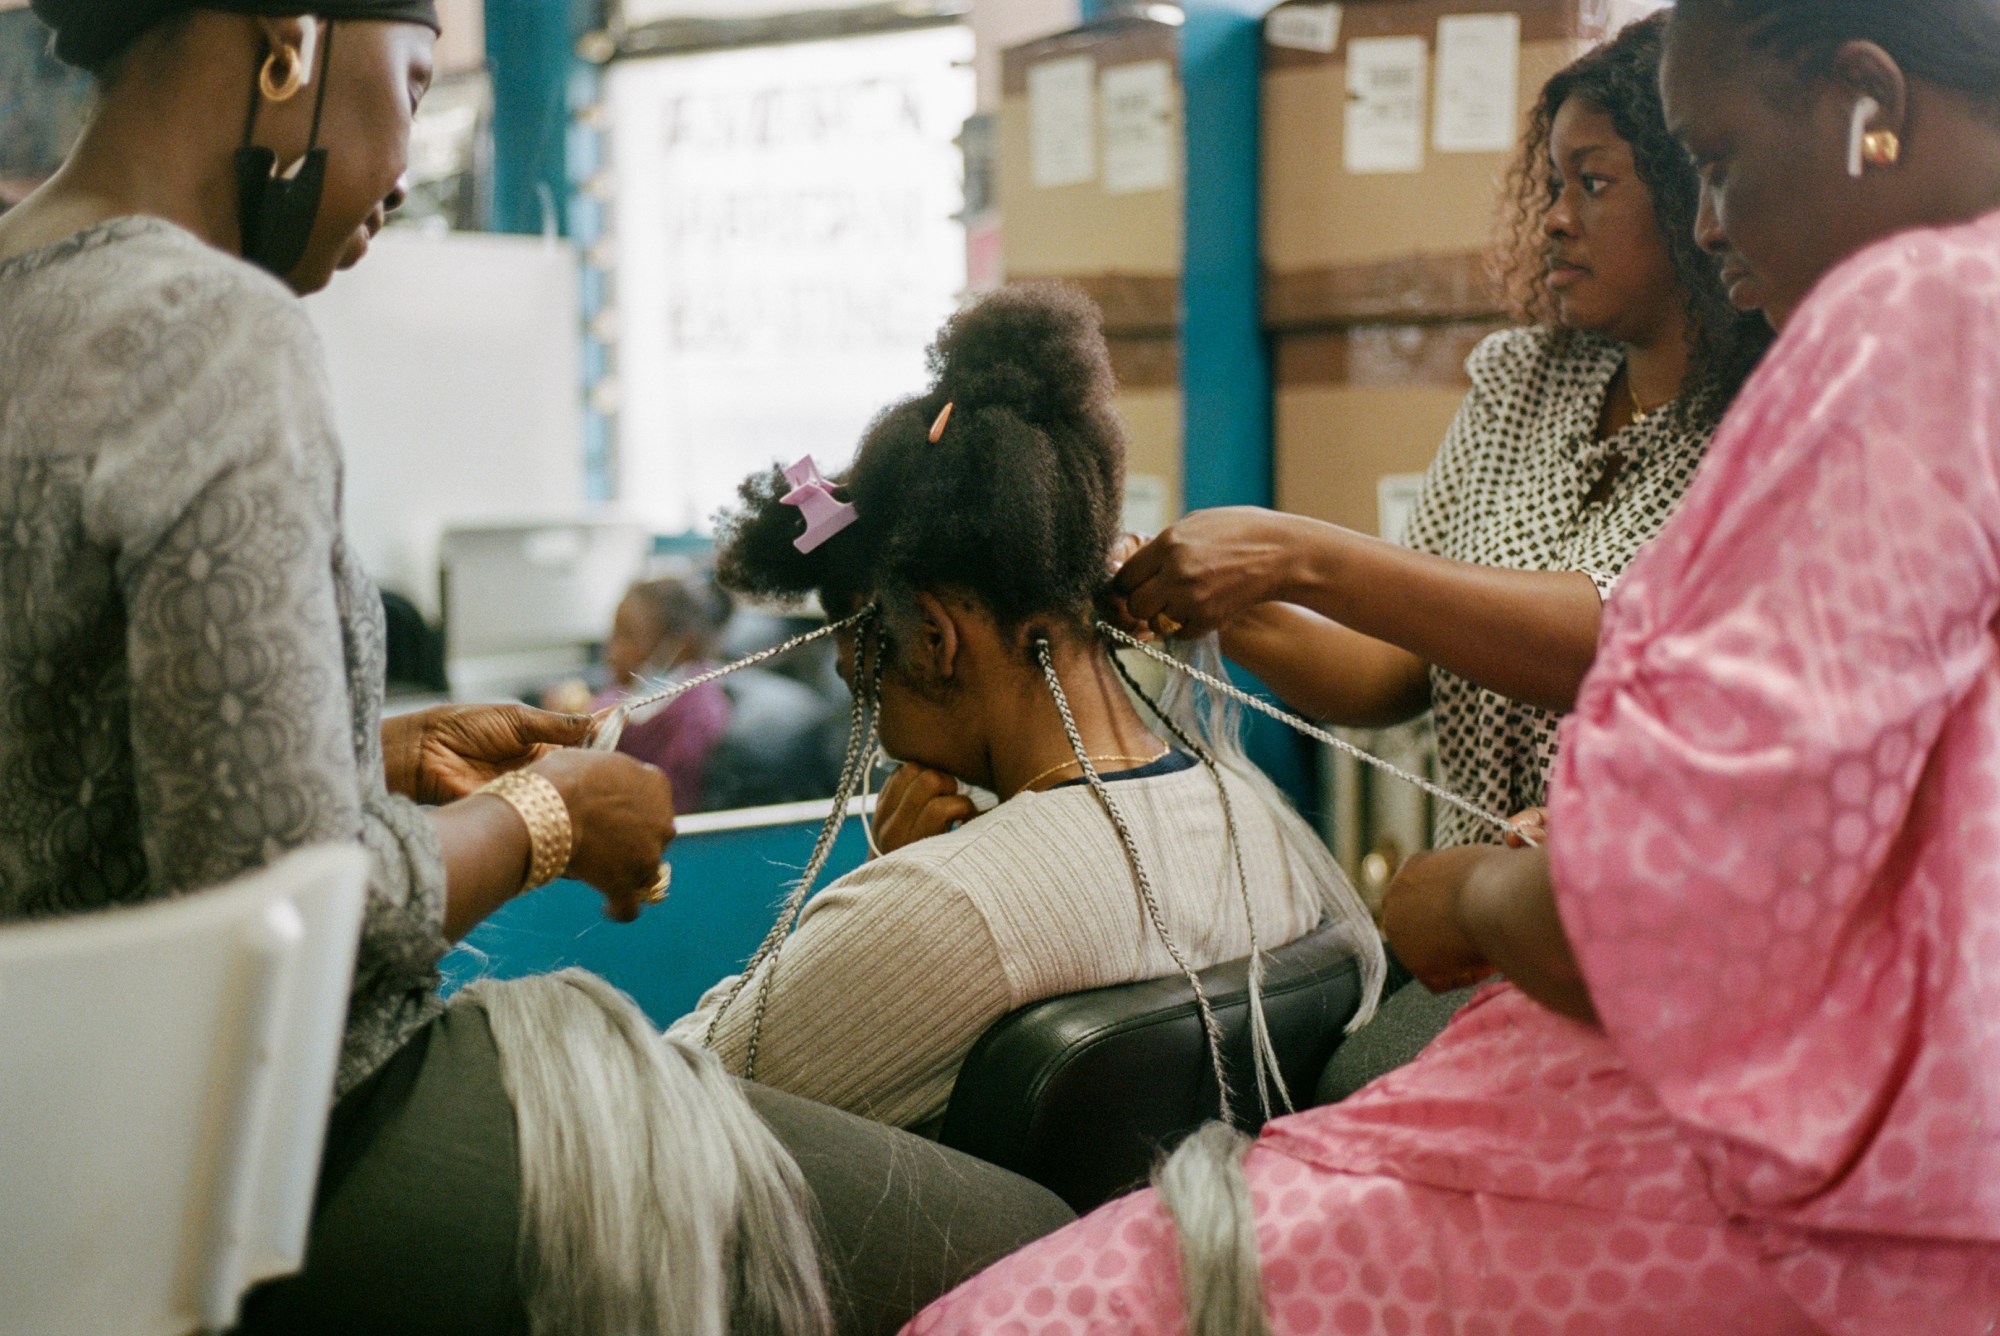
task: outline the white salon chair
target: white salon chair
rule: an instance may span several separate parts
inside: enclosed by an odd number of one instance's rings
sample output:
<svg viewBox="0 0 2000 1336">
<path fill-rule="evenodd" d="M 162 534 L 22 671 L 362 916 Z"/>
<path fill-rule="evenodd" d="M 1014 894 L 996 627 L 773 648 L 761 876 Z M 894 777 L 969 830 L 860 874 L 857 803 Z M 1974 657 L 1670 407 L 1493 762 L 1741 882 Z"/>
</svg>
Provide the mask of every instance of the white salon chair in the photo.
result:
<svg viewBox="0 0 2000 1336">
<path fill-rule="evenodd" d="M 244 1288 L 301 1265 L 363 909 L 366 856 L 356 846 L 326 846 L 300 851 L 228 886 L 161 903 L 0 927 L 0 1336 L 174 1336 L 233 1325 Z"/>
</svg>

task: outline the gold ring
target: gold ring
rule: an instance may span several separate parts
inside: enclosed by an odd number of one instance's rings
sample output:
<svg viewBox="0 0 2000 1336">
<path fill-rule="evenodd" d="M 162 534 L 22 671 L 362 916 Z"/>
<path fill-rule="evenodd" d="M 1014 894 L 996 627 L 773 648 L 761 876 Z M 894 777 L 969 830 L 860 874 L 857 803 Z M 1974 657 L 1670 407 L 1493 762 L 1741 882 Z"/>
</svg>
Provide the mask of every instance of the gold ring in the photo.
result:
<svg viewBox="0 0 2000 1336">
<path fill-rule="evenodd" d="M 1184 628 L 1184 624 L 1166 613 L 1162 612 L 1155 615 L 1152 622 L 1159 634 L 1168 637 L 1177 637 Z"/>
<path fill-rule="evenodd" d="M 672 866 L 663 864 L 660 872 L 645 898 L 646 904 L 659 904 L 667 899 L 672 877 Z"/>
</svg>

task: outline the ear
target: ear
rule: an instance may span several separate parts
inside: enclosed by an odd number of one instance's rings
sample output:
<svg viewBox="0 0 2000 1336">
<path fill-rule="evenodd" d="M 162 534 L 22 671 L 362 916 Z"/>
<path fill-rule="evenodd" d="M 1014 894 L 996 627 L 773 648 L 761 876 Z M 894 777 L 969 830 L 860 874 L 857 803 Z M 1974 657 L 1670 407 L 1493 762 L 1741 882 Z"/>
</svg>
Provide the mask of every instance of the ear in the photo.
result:
<svg viewBox="0 0 2000 1336">
<path fill-rule="evenodd" d="M 1855 41 L 1846 44 L 1834 53 L 1829 67 L 1831 76 L 1848 104 L 1857 105 L 1864 98 L 1872 99 L 1877 107 L 1867 118 L 1864 131 L 1890 131 L 1900 136 L 1906 134 L 1909 105 L 1909 84 L 1899 65 L 1887 51 L 1873 42 Z"/>
<path fill-rule="evenodd" d="M 286 18 L 260 18 L 255 21 L 261 33 L 267 54 L 283 58 L 290 55 L 300 61 L 309 83 L 316 74 L 315 64 L 322 20 L 309 16 Z"/>
<path fill-rule="evenodd" d="M 918 592 L 914 599 L 920 618 L 914 643 L 905 648 L 907 667 L 927 685 L 945 685 L 956 676 L 963 635 L 955 610 L 930 593 Z"/>
</svg>

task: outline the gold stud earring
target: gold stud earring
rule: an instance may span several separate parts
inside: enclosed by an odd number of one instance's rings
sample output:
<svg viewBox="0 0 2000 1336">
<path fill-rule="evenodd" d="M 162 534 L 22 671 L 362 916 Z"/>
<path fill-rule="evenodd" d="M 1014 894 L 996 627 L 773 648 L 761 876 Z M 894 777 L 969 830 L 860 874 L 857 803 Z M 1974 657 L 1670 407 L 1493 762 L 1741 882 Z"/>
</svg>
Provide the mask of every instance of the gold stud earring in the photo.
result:
<svg viewBox="0 0 2000 1336">
<path fill-rule="evenodd" d="M 259 79 L 260 90 L 266 100 L 276 103 L 288 101 L 303 88 L 306 77 L 304 60 L 298 48 L 286 47 L 269 55 L 260 72 Z M 278 77 L 279 69 L 283 69 L 283 78 Z"/>
<path fill-rule="evenodd" d="M 1895 132 L 1887 130 L 1867 132 L 1862 141 L 1862 157 L 1867 164 L 1877 167 L 1890 167 L 1896 165 L 1900 159 L 1901 147 L 1900 138 Z"/>
</svg>

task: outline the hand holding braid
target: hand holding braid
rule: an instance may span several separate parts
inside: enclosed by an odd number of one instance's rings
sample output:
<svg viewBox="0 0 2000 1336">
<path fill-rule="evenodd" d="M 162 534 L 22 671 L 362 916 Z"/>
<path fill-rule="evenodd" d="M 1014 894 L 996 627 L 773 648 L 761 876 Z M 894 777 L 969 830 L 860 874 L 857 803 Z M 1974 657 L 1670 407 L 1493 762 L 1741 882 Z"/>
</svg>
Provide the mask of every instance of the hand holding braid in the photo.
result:
<svg viewBox="0 0 2000 1336">
<path fill-rule="evenodd" d="M 560 748 L 580 745 L 590 735 L 591 721 L 587 716 L 553 713 L 519 704 L 464 706 L 445 705 L 384 719 L 381 727 L 386 779 L 390 790 L 424 804 L 436 805 L 464 797 L 501 775 L 526 766 Z"/>
</svg>

